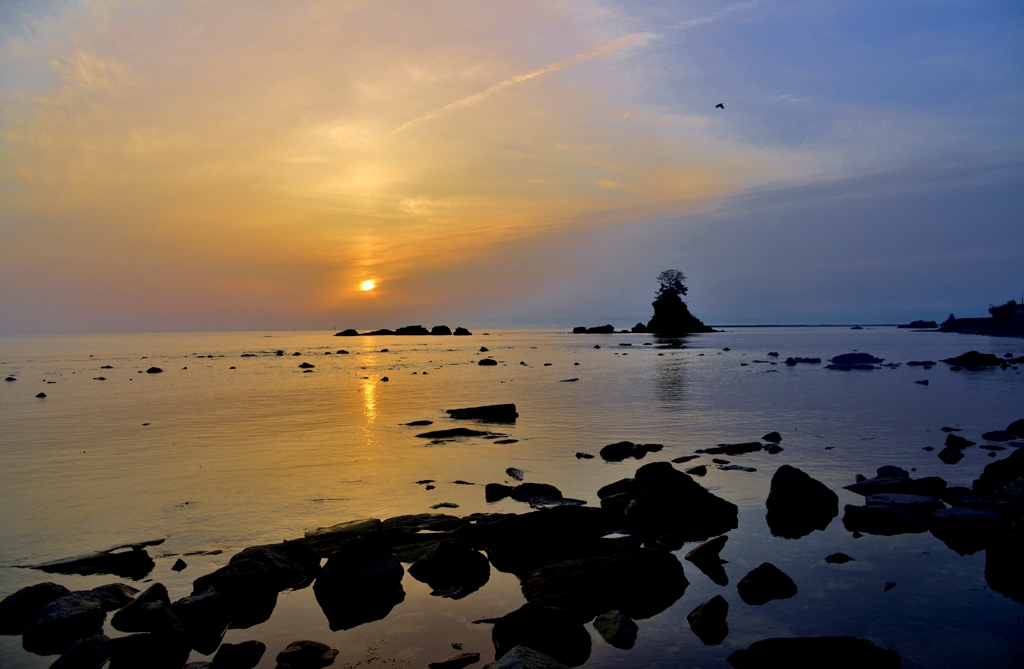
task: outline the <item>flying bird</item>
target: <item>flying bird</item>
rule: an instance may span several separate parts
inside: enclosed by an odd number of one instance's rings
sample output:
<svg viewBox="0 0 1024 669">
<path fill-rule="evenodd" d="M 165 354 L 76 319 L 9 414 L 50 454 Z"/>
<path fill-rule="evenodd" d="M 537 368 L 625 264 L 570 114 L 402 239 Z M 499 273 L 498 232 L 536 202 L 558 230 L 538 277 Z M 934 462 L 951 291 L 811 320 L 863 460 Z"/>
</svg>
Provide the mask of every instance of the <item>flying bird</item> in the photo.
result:
<svg viewBox="0 0 1024 669">
<path fill-rule="evenodd" d="M 722 103 L 720 103 L 716 105 L 716 108 L 725 110 L 724 109 L 724 104 Z"/>
</svg>

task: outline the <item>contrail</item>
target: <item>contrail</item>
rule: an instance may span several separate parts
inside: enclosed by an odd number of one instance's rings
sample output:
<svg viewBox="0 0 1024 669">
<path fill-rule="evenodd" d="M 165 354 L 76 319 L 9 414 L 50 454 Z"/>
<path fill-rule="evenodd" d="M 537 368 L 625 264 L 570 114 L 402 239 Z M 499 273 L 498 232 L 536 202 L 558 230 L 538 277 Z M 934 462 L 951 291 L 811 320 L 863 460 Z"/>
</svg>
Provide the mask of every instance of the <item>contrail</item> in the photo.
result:
<svg viewBox="0 0 1024 669">
<path fill-rule="evenodd" d="M 517 75 L 493 85 L 485 90 L 444 106 L 403 124 L 392 131 L 393 134 L 433 119 L 456 109 L 474 105 L 494 94 L 512 86 L 532 79 L 548 73 L 557 71 L 584 61 L 600 58 L 611 54 L 623 48 L 648 41 L 656 37 L 653 33 L 632 33 L 609 42 L 591 51 L 575 55 L 567 59 L 550 64 L 542 68 L 523 74 Z"/>
</svg>

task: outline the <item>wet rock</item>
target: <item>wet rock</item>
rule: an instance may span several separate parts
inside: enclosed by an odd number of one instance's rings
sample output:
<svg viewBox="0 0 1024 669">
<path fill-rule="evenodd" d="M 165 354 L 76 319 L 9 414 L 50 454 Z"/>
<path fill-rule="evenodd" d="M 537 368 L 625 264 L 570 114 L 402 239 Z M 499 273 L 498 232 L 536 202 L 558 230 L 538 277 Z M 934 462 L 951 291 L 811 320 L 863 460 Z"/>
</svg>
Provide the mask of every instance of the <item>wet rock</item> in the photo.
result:
<svg viewBox="0 0 1024 669">
<path fill-rule="evenodd" d="M 139 590 L 125 584 L 119 583 L 114 583 L 93 588 L 92 592 L 96 594 L 100 597 L 103 608 L 105 612 L 115 611 L 131 603 Z"/>
<path fill-rule="evenodd" d="M 614 647 L 625 650 L 631 649 L 635 644 L 638 631 L 638 627 L 634 621 L 621 611 L 612 610 L 597 616 L 593 622 L 593 626 L 606 642 Z"/>
<path fill-rule="evenodd" d="M 381 530 L 382 522 L 378 519 L 367 518 L 343 523 L 306 532 L 304 538 L 317 552 L 322 557 L 328 557 L 344 542 L 361 534 Z M 432 479 L 416 482 L 422 484 L 433 483 Z"/>
<path fill-rule="evenodd" d="M 457 327 L 453 334 L 456 336 L 470 336 L 472 333 L 467 329 L 463 327 Z"/>
<path fill-rule="evenodd" d="M 23 588 L 5 598 L 0 604 L 0 634 L 7 635 L 16 635 L 21 634 L 27 622 L 39 615 L 47 605 L 70 592 L 66 587 L 50 582 L 45 582 Z"/>
<path fill-rule="evenodd" d="M 498 362 L 491 358 L 485 358 L 480 360 L 477 364 L 480 366 L 497 366 Z"/>
<path fill-rule="evenodd" d="M 684 559 L 688 560 L 696 566 L 717 585 L 724 586 L 728 584 L 728 577 L 722 565 L 726 562 L 719 557 L 720 552 L 728 540 L 728 537 L 723 535 L 710 540 L 701 544 L 684 555 Z"/>
<path fill-rule="evenodd" d="M 736 669 L 767 669 L 777 667 L 827 667 L 834 669 L 899 669 L 901 662 L 899 654 L 894 651 L 878 647 L 868 640 L 851 637 L 804 637 L 800 638 L 774 638 L 757 641 L 745 649 L 737 651 L 728 656 L 727 660 Z"/>
<path fill-rule="evenodd" d="M 381 526 L 381 531 L 392 547 L 401 562 L 412 563 L 421 558 L 439 541 L 450 539 L 462 540 L 458 535 L 460 531 L 472 528 L 470 517 L 463 518 L 442 514 L 425 513 L 401 516 L 385 520 Z"/>
<path fill-rule="evenodd" d="M 767 512 L 766 520 L 773 535 L 793 539 L 805 536 L 815 530 L 824 530 L 838 514 L 838 496 L 826 486 L 800 470 L 788 465 L 782 465 L 772 477 L 770 492 L 766 501 Z"/>
<path fill-rule="evenodd" d="M 972 554 L 986 547 L 997 535 L 1005 521 L 996 510 L 961 507 L 953 507 L 933 512 L 927 519 L 932 534 L 942 541 L 951 549 L 961 555 Z"/>
<path fill-rule="evenodd" d="M 164 371 L 160 368 L 154 366 L 154 367 L 147 368 L 146 373 L 151 374 L 161 373 Z"/>
<path fill-rule="evenodd" d="M 606 461 L 613 462 L 618 462 L 630 457 L 634 457 L 634 453 L 638 453 L 638 451 L 634 451 L 635 444 L 628 441 L 622 441 L 605 446 L 599 451 L 599 455 Z M 646 450 L 641 456 L 646 455 Z"/>
<path fill-rule="evenodd" d="M 400 582 L 405 572 L 391 546 L 382 534 L 369 533 L 358 536 L 340 545 L 328 559 L 314 585 L 315 596 L 328 619 L 331 630 L 351 629 L 361 624 L 382 619 L 399 603 L 406 597 Z"/>
<path fill-rule="evenodd" d="M 829 564 L 844 564 L 851 561 L 855 559 L 841 552 L 837 552 L 829 555 L 824 558 L 825 562 Z"/>
<path fill-rule="evenodd" d="M 879 493 L 881 494 L 870 495 L 865 498 L 865 503 L 869 505 L 882 506 L 894 506 L 903 508 L 922 517 L 938 510 L 946 507 L 939 499 L 926 496 L 895 493 Z"/>
<path fill-rule="evenodd" d="M 75 641 L 69 649 L 51 665 L 49 669 L 99 669 L 105 664 L 109 657 L 107 645 L 110 639 L 104 635 L 100 634 Z"/>
<path fill-rule="evenodd" d="M 997 431 L 994 431 L 983 433 L 981 438 L 987 441 L 1000 442 L 1011 441 L 1015 439 L 1017 435 L 1006 430 L 1001 430 Z"/>
<path fill-rule="evenodd" d="M 765 446 L 764 450 L 772 455 L 776 455 L 784 450 L 782 447 L 777 444 L 771 444 Z"/>
<path fill-rule="evenodd" d="M 156 669 L 179 669 L 187 661 L 190 649 L 175 639 L 156 634 L 144 633 L 110 639 L 107 645 L 110 656 L 110 669 L 134 669 L 138 667 L 144 667 Z"/>
<path fill-rule="evenodd" d="M 1011 483 L 1018 478 L 1024 475 L 1024 449 L 1018 449 L 1011 452 L 1009 456 L 1001 460 L 987 464 L 980 476 L 972 484 L 973 490 L 977 492 L 993 492 Z"/>
<path fill-rule="evenodd" d="M 452 335 L 452 330 L 448 326 L 444 325 L 438 325 L 431 328 L 430 334 L 439 336 L 444 335 Z"/>
<path fill-rule="evenodd" d="M 490 483 L 485 485 L 485 500 L 489 503 L 497 502 L 508 497 L 514 489 L 516 487 L 495 483 Z"/>
<path fill-rule="evenodd" d="M 869 354 L 860 352 L 862 353 L 852 353 L 835 356 L 831 360 L 832 364 L 840 365 L 877 364 L 883 362 L 884 359 L 878 358 Z"/>
<path fill-rule="evenodd" d="M 726 619 L 729 607 L 727 602 L 721 595 L 717 595 L 711 599 L 699 605 L 687 615 L 687 622 L 694 633 L 706 645 L 720 645 L 728 635 L 728 628 Z"/>
<path fill-rule="evenodd" d="M 671 462 L 679 464 L 691 461 L 697 459 L 699 459 L 700 455 L 685 455 L 687 456 L 682 456 L 672 459 Z"/>
<path fill-rule="evenodd" d="M 455 655 L 441 661 L 437 662 L 428 663 L 428 669 L 460 669 L 476 663 L 480 661 L 480 653 L 476 652 L 468 652 Z"/>
<path fill-rule="evenodd" d="M 952 465 L 960 461 L 964 456 L 961 450 L 952 446 L 947 446 L 939 452 L 938 456 L 945 464 Z"/>
<path fill-rule="evenodd" d="M 43 607 L 36 616 L 26 622 L 22 631 L 22 644 L 25 650 L 40 655 L 50 655 L 61 654 L 68 650 L 75 641 L 101 633 L 106 614 L 103 610 L 101 597 L 90 591 L 72 591 L 58 598 Z"/>
<path fill-rule="evenodd" d="M 513 488 L 509 493 L 509 497 L 517 501 L 527 503 L 534 509 L 565 505 L 583 505 L 586 501 L 564 498 L 558 488 L 549 484 L 531 483 L 523 483 Z"/>
<path fill-rule="evenodd" d="M 416 437 L 427 439 L 448 439 L 468 437 L 483 437 L 495 434 L 488 431 L 475 430 L 468 428 L 464 428 L 460 427 L 433 431 L 417 434 Z"/>
<path fill-rule="evenodd" d="M 232 627 L 245 628 L 264 622 L 269 618 L 276 604 L 278 591 L 276 575 L 268 566 L 254 560 L 240 559 L 193 581 L 193 594 L 199 594 L 205 587 L 210 586 L 224 599 L 232 619 Z"/>
<path fill-rule="evenodd" d="M 525 646 L 573 668 L 586 662 L 591 652 L 591 638 L 586 629 L 576 616 L 564 609 L 542 606 L 528 602 L 518 609 L 496 620 L 492 632 L 496 659 L 501 660 L 503 656 L 517 646 Z"/>
<path fill-rule="evenodd" d="M 882 493 L 900 493 L 924 495 L 936 497 L 941 495 L 947 484 L 944 480 L 938 477 L 924 477 L 920 479 L 911 479 L 906 476 L 896 476 L 894 477 L 876 477 L 845 486 L 847 490 L 864 496 Z"/>
<path fill-rule="evenodd" d="M 524 575 L 520 578 L 522 591 L 528 602 L 567 609 L 577 615 L 580 620 L 588 620 L 603 612 L 616 609 L 635 619 L 648 618 L 668 608 L 683 595 L 688 584 L 682 567 L 675 555 L 661 550 L 644 548 L 629 550 L 609 555 L 577 558 L 545 566 Z"/>
<path fill-rule="evenodd" d="M 788 357 L 784 363 L 788 366 L 794 366 L 798 364 L 821 364 L 821 358 L 810 358 L 792 357 Z"/>
<path fill-rule="evenodd" d="M 701 477 L 706 475 L 707 471 L 707 467 L 703 465 L 699 465 L 685 470 L 685 473 L 692 476 L 697 476 Z"/>
<path fill-rule="evenodd" d="M 776 430 L 765 435 L 761 438 L 763 442 L 764 441 L 770 442 L 775 444 L 780 443 L 782 439 L 781 435 Z"/>
<path fill-rule="evenodd" d="M 232 620 L 227 601 L 209 585 L 186 597 L 178 600 L 172 604 L 172 609 L 185 630 L 191 646 L 204 655 L 212 654 L 219 645 Z"/>
<path fill-rule="evenodd" d="M 414 578 L 429 585 L 433 590 L 432 595 L 460 599 L 477 590 L 489 581 L 490 565 L 485 556 L 457 541 L 447 540 L 436 543 L 424 556 L 409 567 L 409 574 Z"/>
<path fill-rule="evenodd" d="M 333 664 L 338 652 L 325 644 L 308 640 L 302 640 L 293 642 L 277 655 L 277 669 L 319 669 Z"/>
<path fill-rule="evenodd" d="M 797 595 L 797 587 L 790 577 L 770 563 L 765 562 L 751 571 L 741 579 L 737 586 L 737 591 L 744 602 L 751 605 L 762 605 L 769 601 L 776 599 L 787 599 Z"/>
<path fill-rule="evenodd" d="M 235 644 L 225 644 L 221 645 L 213 659 L 212 665 L 213 669 L 254 669 L 259 663 L 267 648 L 265 644 L 257 640 L 250 640 Z"/>
<path fill-rule="evenodd" d="M 713 448 L 699 449 L 694 452 L 698 453 L 725 455 L 733 456 L 762 450 L 762 444 L 759 442 L 748 442 L 736 444 L 721 444 Z"/>
<path fill-rule="evenodd" d="M 952 447 L 962 449 L 975 445 L 977 443 L 951 433 L 949 433 L 944 443 L 948 447 Z"/>
<path fill-rule="evenodd" d="M 921 518 L 908 510 L 897 506 L 871 505 L 858 506 L 848 505 L 844 508 L 843 524 L 848 531 L 879 535 L 890 536 L 907 533 L 919 533 L 927 531 L 927 526 Z"/>
<path fill-rule="evenodd" d="M 123 632 L 145 632 L 152 631 L 147 624 L 146 618 L 148 610 L 144 607 L 155 602 L 160 602 L 169 605 L 170 601 L 166 587 L 158 582 L 133 598 L 121 608 L 111 619 L 111 625 L 116 629 Z"/>
<path fill-rule="evenodd" d="M 982 353 L 975 351 L 970 351 L 954 358 L 943 359 L 942 362 L 946 363 L 952 366 L 958 366 L 966 369 L 970 371 L 975 371 L 989 367 L 1000 366 L 1005 362 L 995 354 Z"/>
<path fill-rule="evenodd" d="M 179 558 L 175 562 L 172 566 L 171 569 L 176 572 L 183 571 L 187 567 L 187 563 L 183 560 Z"/>
<path fill-rule="evenodd" d="M 140 580 L 146 577 L 156 565 L 146 550 L 141 549 L 121 550 L 113 549 L 81 557 L 68 559 L 33 567 L 35 569 L 48 573 L 87 575 L 107 574 L 135 580 Z"/>
<path fill-rule="evenodd" d="M 250 560 L 264 565 L 270 570 L 275 588 L 279 590 L 304 587 L 313 581 L 319 571 L 320 563 L 320 555 L 311 544 L 304 540 L 293 540 L 275 544 L 249 547 L 236 554 L 230 560 L 228 564 L 243 560 Z"/>
<path fill-rule="evenodd" d="M 510 650 L 497 662 L 485 665 L 486 669 L 569 669 L 566 665 L 526 646 L 516 646 Z"/>
<path fill-rule="evenodd" d="M 510 467 L 506 469 L 507 475 L 517 481 L 523 481 L 524 477 L 524 472 L 518 468 Z"/>
</svg>

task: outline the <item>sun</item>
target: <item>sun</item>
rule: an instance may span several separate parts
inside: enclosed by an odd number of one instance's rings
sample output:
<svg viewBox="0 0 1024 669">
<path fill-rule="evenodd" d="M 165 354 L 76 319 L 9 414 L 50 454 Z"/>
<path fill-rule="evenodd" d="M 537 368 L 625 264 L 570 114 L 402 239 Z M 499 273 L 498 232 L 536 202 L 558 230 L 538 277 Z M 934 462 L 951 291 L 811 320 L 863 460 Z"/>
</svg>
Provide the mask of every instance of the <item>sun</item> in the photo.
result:
<svg viewBox="0 0 1024 669">
<path fill-rule="evenodd" d="M 363 291 L 368 291 L 373 290 L 376 286 L 376 281 L 371 279 L 369 280 L 365 280 L 360 283 L 360 289 Z"/>
</svg>

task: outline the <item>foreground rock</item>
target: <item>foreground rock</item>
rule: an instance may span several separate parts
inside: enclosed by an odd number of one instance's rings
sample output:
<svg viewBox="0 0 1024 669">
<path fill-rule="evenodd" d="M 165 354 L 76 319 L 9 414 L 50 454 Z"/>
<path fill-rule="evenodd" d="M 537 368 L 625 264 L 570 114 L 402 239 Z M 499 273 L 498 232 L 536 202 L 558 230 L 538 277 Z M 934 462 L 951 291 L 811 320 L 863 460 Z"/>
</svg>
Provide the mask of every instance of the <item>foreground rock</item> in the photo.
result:
<svg viewBox="0 0 1024 669">
<path fill-rule="evenodd" d="M 800 470 L 788 465 L 783 465 L 777 470 L 772 479 L 770 492 L 766 501 L 767 512 L 766 521 L 773 535 L 791 539 L 795 539 L 805 536 L 815 530 L 823 531 L 838 514 L 838 496 L 826 486 Z"/>
<path fill-rule="evenodd" d="M 832 669 L 899 669 L 901 662 L 899 654 L 894 651 L 878 647 L 868 640 L 851 637 L 806 637 L 802 638 L 774 638 L 757 641 L 746 649 L 734 652 L 726 660 L 737 669 L 774 669 L 778 667 L 828 667 Z"/>
<path fill-rule="evenodd" d="M 25 626 L 29 621 L 39 615 L 46 606 L 55 600 L 69 593 L 68 589 L 63 586 L 50 582 L 46 582 L 23 588 L 5 598 L 0 604 L 0 634 L 7 635 L 17 635 L 22 633 Z"/>
<path fill-rule="evenodd" d="M 109 658 L 108 644 L 110 640 L 107 636 L 101 634 L 77 640 L 60 658 L 50 665 L 50 669 L 101 669 Z"/>
<path fill-rule="evenodd" d="M 531 648 L 523 646 L 517 646 L 508 651 L 499 661 L 485 666 L 491 669 L 569 669 L 566 665 Z"/>
<path fill-rule="evenodd" d="M 517 646 L 525 646 L 571 667 L 582 665 L 588 660 L 591 652 L 591 637 L 579 619 L 567 610 L 528 603 L 493 622 L 492 638 L 495 648 L 495 659 L 500 660 Z"/>
<path fill-rule="evenodd" d="M 140 581 L 151 572 L 155 564 L 143 546 L 161 544 L 163 539 L 130 547 L 120 547 L 80 557 L 63 560 L 33 567 L 44 572 L 71 575 L 92 575 L 107 574 Z"/>
<path fill-rule="evenodd" d="M 314 593 L 327 618 L 332 631 L 350 629 L 364 623 L 382 619 L 388 615 L 394 606 L 404 600 L 405 594 L 400 583 L 405 572 L 391 546 L 382 534 L 373 533 L 361 535 L 341 545 L 328 559 L 314 585 Z"/>
<path fill-rule="evenodd" d="M 973 482 L 972 489 L 978 492 L 993 492 L 1011 483 L 1024 474 L 1024 449 L 1016 449 L 1007 458 L 988 464 L 982 474 Z"/>
<path fill-rule="evenodd" d="M 259 663 L 267 648 L 265 644 L 256 640 L 250 640 L 236 644 L 225 644 L 221 645 L 213 659 L 213 669 L 254 669 Z"/>
<path fill-rule="evenodd" d="M 432 595 L 460 599 L 477 590 L 489 581 L 490 571 L 490 564 L 485 556 L 459 542 L 447 540 L 439 542 L 430 549 L 426 555 L 409 567 L 409 574 L 416 579 L 429 585 L 433 590 Z"/>
<path fill-rule="evenodd" d="M 144 666 L 148 669 L 179 669 L 187 661 L 190 649 L 187 644 L 171 636 L 148 633 L 141 633 L 110 639 L 107 645 L 110 657 L 110 669 L 133 669 Z"/>
<path fill-rule="evenodd" d="M 729 633 L 726 619 L 729 607 L 727 602 L 720 594 L 699 605 L 687 615 L 687 621 L 691 629 L 705 645 L 720 645 Z"/>
<path fill-rule="evenodd" d="M 665 610 L 681 597 L 689 584 L 682 566 L 674 554 L 661 550 L 642 548 L 611 555 L 578 558 L 545 566 L 524 575 L 520 578 L 522 591 L 528 602 L 541 605 L 557 607 L 572 611 L 581 621 L 587 621 L 604 612 L 617 610 L 634 619 L 648 618 Z"/>
<path fill-rule="evenodd" d="M 184 628 L 188 638 L 190 646 L 206 656 L 216 651 L 225 633 L 232 621 L 232 617 L 227 601 L 216 592 L 212 586 L 207 586 L 189 596 L 178 600 L 170 606 Z"/>
<path fill-rule="evenodd" d="M 990 542 L 986 550 L 985 577 L 989 588 L 1019 603 L 1024 604 L 1024 536 L 1024 522 L 1016 521 L 1005 528 L 1006 531 Z"/>
<path fill-rule="evenodd" d="M 290 644 L 276 656 L 277 669 L 319 669 L 333 664 L 338 652 L 325 644 L 308 640 L 300 640 Z"/>
<path fill-rule="evenodd" d="M 163 614 L 153 605 L 162 604 L 166 607 L 170 607 L 170 599 L 165 586 L 157 582 L 151 586 L 118 611 L 111 619 L 111 625 L 116 629 L 123 632 L 146 632 L 153 631 L 154 618 Z"/>
<path fill-rule="evenodd" d="M 109 612 L 117 610 L 132 602 L 139 590 L 133 587 L 120 583 L 111 583 L 93 588 L 92 591 L 99 596 L 105 612 Z"/>
<path fill-rule="evenodd" d="M 770 563 L 765 562 L 744 576 L 737 585 L 737 591 L 744 602 L 751 605 L 762 605 L 774 599 L 787 599 L 797 595 L 797 587 L 790 577 Z"/>
<path fill-rule="evenodd" d="M 381 530 L 382 524 L 380 519 L 367 518 L 343 523 L 306 532 L 304 538 L 317 552 L 323 558 L 329 557 L 342 543 L 362 534 L 369 532 Z"/>
<path fill-rule="evenodd" d="M 248 559 L 238 559 L 213 572 L 193 581 L 193 596 L 197 595 L 209 586 L 222 598 L 229 612 L 233 628 L 247 628 L 268 620 L 276 605 L 278 592 L 277 580 L 273 571 L 264 564 Z"/>
<path fill-rule="evenodd" d="M 50 655 L 61 654 L 68 650 L 75 641 L 99 634 L 102 630 L 103 624 L 106 617 L 100 597 L 90 591 L 72 591 L 48 603 L 35 617 L 25 623 L 22 633 L 22 644 L 25 650 L 40 655 Z"/>
<path fill-rule="evenodd" d="M 428 669 L 462 669 L 480 661 L 480 653 L 476 652 L 461 653 L 438 662 L 433 662 L 428 664 Z"/>
<path fill-rule="evenodd" d="M 597 616 L 593 622 L 593 626 L 606 642 L 614 647 L 625 650 L 631 649 L 635 644 L 639 626 L 622 611 L 613 610 Z"/>
<path fill-rule="evenodd" d="M 293 540 L 275 544 L 249 547 L 230 558 L 229 564 L 244 560 L 249 560 L 266 566 L 270 571 L 274 587 L 278 590 L 302 588 L 310 584 L 316 577 L 320 568 L 320 555 L 311 544 L 304 540 Z"/>
<path fill-rule="evenodd" d="M 516 405 L 512 403 L 445 410 L 452 419 L 474 420 L 492 423 L 514 423 L 519 415 L 516 409 Z"/>
<path fill-rule="evenodd" d="M 695 565 L 716 584 L 722 586 L 728 585 L 728 577 L 723 567 L 724 561 L 718 555 L 728 540 L 728 536 L 720 536 L 704 543 L 686 553 L 683 557 Z"/>
</svg>

